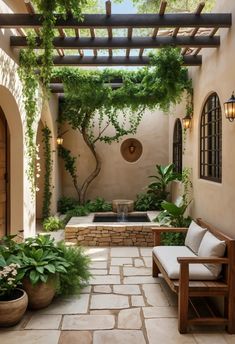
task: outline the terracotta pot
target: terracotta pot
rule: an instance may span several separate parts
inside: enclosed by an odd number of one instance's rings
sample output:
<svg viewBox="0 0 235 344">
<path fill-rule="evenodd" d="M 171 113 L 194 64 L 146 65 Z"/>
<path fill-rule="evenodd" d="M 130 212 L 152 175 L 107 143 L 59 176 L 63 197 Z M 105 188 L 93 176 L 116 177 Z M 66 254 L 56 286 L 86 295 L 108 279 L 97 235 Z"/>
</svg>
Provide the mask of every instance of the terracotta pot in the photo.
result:
<svg viewBox="0 0 235 344">
<path fill-rule="evenodd" d="M 41 282 L 36 284 L 37 285 L 32 285 L 32 284 L 28 278 L 23 279 L 23 287 L 26 292 L 28 296 L 29 301 L 28 304 L 31 309 L 40 309 L 46 307 L 51 303 L 56 291 L 55 282 L 55 278 L 49 278 L 47 282 L 45 283 Z"/>
<path fill-rule="evenodd" d="M 18 323 L 22 318 L 27 308 L 28 302 L 28 297 L 25 291 L 21 289 L 16 288 L 13 295 L 14 299 L 7 301 L 0 301 L 0 325 L 1 327 L 5 327 L 12 326 Z"/>
</svg>

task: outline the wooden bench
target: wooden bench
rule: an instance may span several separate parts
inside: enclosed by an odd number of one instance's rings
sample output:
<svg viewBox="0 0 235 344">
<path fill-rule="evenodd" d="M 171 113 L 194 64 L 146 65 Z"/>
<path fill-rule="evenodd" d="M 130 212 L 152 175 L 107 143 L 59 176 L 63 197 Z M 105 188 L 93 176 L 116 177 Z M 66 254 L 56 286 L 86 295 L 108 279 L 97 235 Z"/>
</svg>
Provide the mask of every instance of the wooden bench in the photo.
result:
<svg viewBox="0 0 235 344">
<path fill-rule="evenodd" d="M 152 271 L 153 277 L 157 277 L 160 272 L 172 291 L 178 294 L 178 328 L 180 333 L 187 333 L 189 325 L 224 325 L 229 333 L 235 334 L 235 240 L 221 232 L 209 224 L 197 218 L 197 224 L 207 229 L 220 240 L 224 240 L 226 244 L 226 251 L 223 258 L 211 257 L 178 257 L 178 262 L 180 265 L 179 279 L 176 280 L 170 279 L 157 257 L 153 253 L 153 266 Z M 208 281 L 202 280 L 198 281 L 189 279 L 189 264 L 206 264 L 204 263 L 222 264 L 222 271 L 218 280 L 214 281 Z M 200 312 L 198 311 L 194 301 L 196 296 L 208 301 L 208 297 L 216 297 L 219 296 L 223 298 L 223 314 L 221 315 L 216 308 L 214 311 L 211 303 L 207 303 L 207 315 L 200 316 Z M 188 228 L 153 227 L 154 242 L 154 246 L 160 246 L 161 242 L 161 233 L 168 232 L 186 232 Z M 190 310 L 194 315 L 189 314 L 189 305 L 191 305 Z"/>
</svg>

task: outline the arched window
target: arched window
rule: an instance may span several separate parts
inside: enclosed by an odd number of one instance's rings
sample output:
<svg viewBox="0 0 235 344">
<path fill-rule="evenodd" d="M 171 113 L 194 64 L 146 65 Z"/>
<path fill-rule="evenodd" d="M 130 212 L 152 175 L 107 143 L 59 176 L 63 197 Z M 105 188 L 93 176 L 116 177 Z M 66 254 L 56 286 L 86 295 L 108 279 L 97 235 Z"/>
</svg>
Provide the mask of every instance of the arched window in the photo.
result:
<svg viewBox="0 0 235 344">
<path fill-rule="evenodd" d="M 222 123 L 221 108 L 219 99 L 217 93 L 211 94 L 205 103 L 201 117 L 200 128 L 200 178 L 210 180 L 216 182 L 221 182 L 222 178 Z"/>
<path fill-rule="evenodd" d="M 174 167 L 175 172 L 182 173 L 182 127 L 180 119 L 177 119 L 174 126 L 173 141 L 173 161 L 175 168 Z"/>
</svg>

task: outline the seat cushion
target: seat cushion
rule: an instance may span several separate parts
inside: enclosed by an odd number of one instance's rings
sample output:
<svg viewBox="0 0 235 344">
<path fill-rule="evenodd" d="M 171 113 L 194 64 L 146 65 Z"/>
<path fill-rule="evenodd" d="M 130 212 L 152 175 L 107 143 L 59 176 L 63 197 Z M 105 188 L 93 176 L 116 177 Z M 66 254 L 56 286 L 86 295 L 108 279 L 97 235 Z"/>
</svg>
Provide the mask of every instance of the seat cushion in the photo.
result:
<svg viewBox="0 0 235 344">
<path fill-rule="evenodd" d="M 208 231 L 204 236 L 199 247 L 198 254 L 198 256 L 203 257 L 223 257 L 225 253 L 226 245 L 225 241 L 220 240 L 211 233 Z M 207 267 L 212 273 L 215 277 L 218 277 L 220 273 L 222 268 L 222 264 L 206 264 Z"/>
<path fill-rule="evenodd" d="M 153 248 L 153 253 L 157 258 L 160 262 L 166 272 L 171 279 L 179 279 L 180 265 L 177 260 L 177 257 L 196 257 L 197 255 L 193 252 L 186 246 L 157 246 Z M 215 280 L 217 279 L 209 269 L 203 264 L 189 264 L 189 276 L 190 280 Z"/>
<path fill-rule="evenodd" d="M 187 234 L 185 240 L 185 246 L 186 246 L 192 250 L 195 254 L 198 254 L 198 250 L 201 242 L 207 230 L 206 228 L 203 228 L 193 221 L 192 221 L 188 229 Z"/>
</svg>

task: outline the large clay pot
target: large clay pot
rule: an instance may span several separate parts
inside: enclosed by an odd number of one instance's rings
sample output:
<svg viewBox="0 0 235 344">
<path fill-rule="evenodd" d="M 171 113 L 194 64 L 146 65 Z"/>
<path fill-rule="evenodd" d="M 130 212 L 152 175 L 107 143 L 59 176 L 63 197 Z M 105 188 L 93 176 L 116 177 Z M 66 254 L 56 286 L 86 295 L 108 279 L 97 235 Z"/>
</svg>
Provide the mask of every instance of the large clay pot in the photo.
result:
<svg viewBox="0 0 235 344">
<path fill-rule="evenodd" d="M 6 301 L 0 301 L 0 326 L 3 327 L 7 327 L 12 326 L 16 324 L 20 321 L 24 314 L 27 308 L 28 302 L 28 297 L 25 291 L 21 289 L 16 288 L 12 296 L 13 299 Z"/>
<path fill-rule="evenodd" d="M 29 301 L 28 304 L 31 309 L 40 309 L 46 307 L 51 303 L 56 291 L 55 278 L 49 278 L 47 282 L 45 283 L 41 282 L 34 285 L 32 285 L 32 284 L 28 278 L 23 279 L 23 287 L 26 292 L 27 292 Z"/>
</svg>

